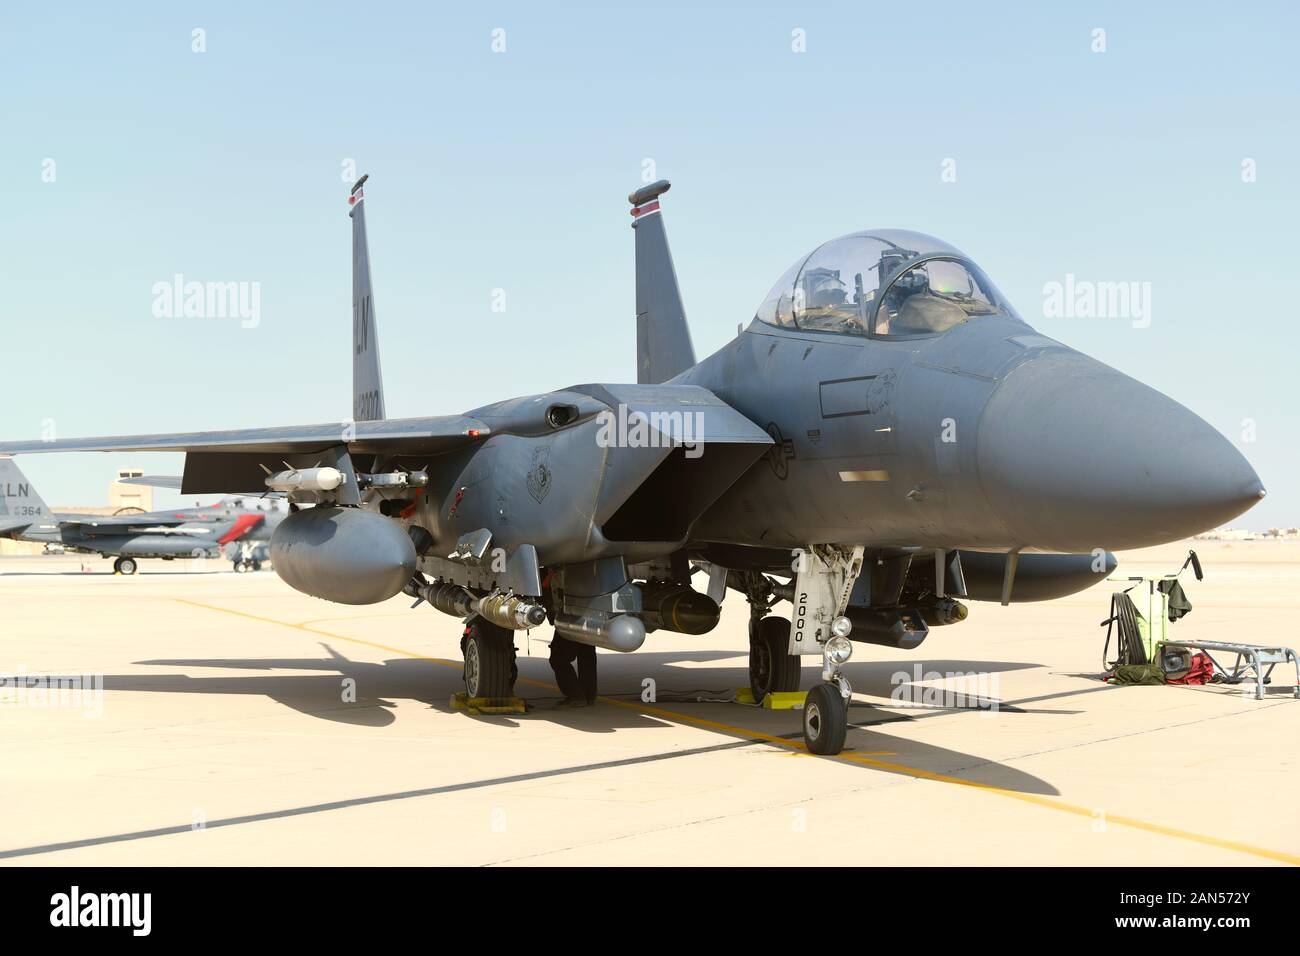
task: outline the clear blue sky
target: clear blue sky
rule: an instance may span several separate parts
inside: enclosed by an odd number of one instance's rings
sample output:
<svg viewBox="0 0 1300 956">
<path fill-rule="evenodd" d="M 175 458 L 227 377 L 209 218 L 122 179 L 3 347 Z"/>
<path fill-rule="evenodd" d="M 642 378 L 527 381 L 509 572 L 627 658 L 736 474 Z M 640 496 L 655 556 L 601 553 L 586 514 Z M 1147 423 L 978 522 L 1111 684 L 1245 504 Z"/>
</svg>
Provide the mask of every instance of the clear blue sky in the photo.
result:
<svg viewBox="0 0 1300 956">
<path fill-rule="evenodd" d="M 61 437 L 340 420 L 349 413 L 350 259 L 342 164 L 349 157 L 374 178 L 366 190 L 389 415 L 434 414 L 582 381 L 634 379 L 632 239 L 624 194 L 639 184 L 645 158 L 675 184 L 665 211 L 697 349 L 703 356 L 727 341 L 787 265 L 824 239 L 873 225 L 935 233 L 973 255 L 1033 325 L 1175 396 L 1240 444 L 1271 492 L 1244 524 L 1300 524 L 1300 380 L 1296 225 L 1300 204 L 1300 70 L 1293 44 L 1300 22 L 1295 3 L 1216 4 L 1042 3 L 637 4 L 618 12 L 603 4 L 203 4 L 13 6 L 1 25 L 0 296 L 4 393 L 0 437 L 35 438 L 50 418 Z M 231 320 L 154 318 L 152 284 L 173 276 L 261 283 L 261 325 L 246 330 Z M 1152 283 L 1152 326 L 1140 330 L 1124 319 L 1042 319 L 1043 284 L 1065 278 Z M 95 503 L 119 464 L 175 472 L 179 457 L 29 456 L 21 462 L 50 502 Z M 206 53 L 191 52 L 193 29 L 206 30 Z M 1094 28 L 1106 30 L 1106 53 L 1092 53 Z M 506 290 L 506 312 L 491 311 L 493 289 Z M 1257 182 L 1241 182 L 1245 158 L 1256 161 Z M 493 29 L 505 29 L 506 53 L 492 52 Z M 791 51 L 793 30 L 806 31 L 806 53 Z M 940 180 L 946 158 L 956 160 L 957 182 Z M 55 182 L 42 182 L 43 160 L 55 160 Z M 1255 441 L 1243 442 L 1243 419 L 1254 420 Z"/>
</svg>

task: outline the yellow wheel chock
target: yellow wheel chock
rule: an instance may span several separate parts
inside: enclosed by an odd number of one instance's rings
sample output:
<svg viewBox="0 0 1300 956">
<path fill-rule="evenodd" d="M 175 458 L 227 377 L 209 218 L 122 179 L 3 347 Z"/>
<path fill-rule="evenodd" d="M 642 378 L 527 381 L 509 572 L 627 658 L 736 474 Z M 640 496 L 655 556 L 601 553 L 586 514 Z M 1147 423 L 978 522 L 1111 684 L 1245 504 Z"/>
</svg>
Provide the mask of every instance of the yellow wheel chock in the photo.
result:
<svg viewBox="0 0 1300 956">
<path fill-rule="evenodd" d="M 799 690 L 794 692 L 776 692 L 767 694 L 760 705 L 765 709 L 774 710 L 789 710 L 802 709 L 807 693 Z M 752 706 L 756 703 L 752 691 L 749 687 L 739 688 L 735 693 L 735 702 Z"/>
<path fill-rule="evenodd" d="M 459 692 L 452 695 L 449 702 L 451 707 L 458 711 L 462 711 L 472 716 L 485 715 L 525 714 L 528 707 L 522 698 L 514 697 L 492 698 L 469 698 L 466 692 Z"/>
</svg>

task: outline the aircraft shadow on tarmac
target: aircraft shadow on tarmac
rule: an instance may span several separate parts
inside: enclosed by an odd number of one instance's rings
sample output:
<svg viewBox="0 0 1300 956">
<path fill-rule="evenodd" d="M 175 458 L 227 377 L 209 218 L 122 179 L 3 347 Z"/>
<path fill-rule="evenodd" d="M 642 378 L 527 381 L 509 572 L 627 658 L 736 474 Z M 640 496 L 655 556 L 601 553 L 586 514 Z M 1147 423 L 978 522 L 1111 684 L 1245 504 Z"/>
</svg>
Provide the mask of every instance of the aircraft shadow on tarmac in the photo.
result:
<svg viewBox="0 0 1300 956">
<path fill-rule="evenodd" d="M 379 728 L 393 724 L 396 699 L 418 700 L 444 713 L 453 713 L 450 697 L 464 688 L 459 668 L 419 658 L 395 658 L 380 663 L 351 660 L 324 644 L 328 657 L 310 658 L 224 659 L 160 659 L 135 662 L 147 666 L 266 671 L 331 671 L 335 673 L 200 677 L 178 674 L 105 676 L 105 691 L 259 695 L 310 716 L 357 726 Z M 613 733 L 621 730 L 673 726 L 672 720 L 637 711 L 644 677 L 654 677 L 658 702 L 645 706 L 680 710 L 706 720 L 794 740 L 801 736 L 798 712 L 769 710 L 695 698 L 727 697 L 748 682 L 745 666 L 698 666 L 713 661 L 735 661 L 735 652 L 707 651 L 692 653 L 647 653 L 621 658 L 601 654 L 601 695 L 629 702 L 631 708 L 599 704 L 595 708 L 559 709 L 546 656 L 519 657 L 520 693 L 532 705 L 527 716 L 483 716 L 468 718 L 511 726 L 540 718 L 584 733 Z M 915 717 L 858 703 L 849 717 L 853 726 L 846 751 L 880 756 L 878 760 L 930 772 L 961 776 L 973 782 L 1026 793 L 1053 795 L 1059 792 L 1045 781 L 1005 764 L 868 729 L 876 725 L 956 712 L 954 708 L 918 708 Z M 1037 667 L 1029 663 L 942 660 L 913 662 L 860 662 L 847 672 L 857 691 L 886 698 L 898 684 L 893 675 L 920 662 L 922 673 L 991 673 Z M 1002 706 L 999 712 L 1051 714 L 1058 711 Z M 355 680 L 355 702 L 343 701 L 343 680 Z M 875 764 L 856 764 L 864 769 L 900 773 Z M 671 666 L 690 661 L 689 669 Z M 982 719 L 975 713 L 964 719 Z"/>
</svg>

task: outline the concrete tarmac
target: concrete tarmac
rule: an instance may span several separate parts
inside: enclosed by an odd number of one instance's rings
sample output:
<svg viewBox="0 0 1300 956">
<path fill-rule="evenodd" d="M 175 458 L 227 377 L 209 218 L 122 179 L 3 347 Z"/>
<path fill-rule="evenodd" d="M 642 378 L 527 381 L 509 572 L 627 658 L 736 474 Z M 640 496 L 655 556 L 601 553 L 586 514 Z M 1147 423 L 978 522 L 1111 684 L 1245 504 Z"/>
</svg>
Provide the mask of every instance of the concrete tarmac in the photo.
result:
<svg viewBox="0 0 1300 956">
<path fill-rule="evenodd" d="M 1279 667 L 1267 699 L 1257 702 L 1244 686 L 1112 687 L 1098 681 L 1111 584 L 1051 603 L 1011 606 L 973 603 L 966 623 L 936 630 L 914 653 L 860 645 L 846 671 L 856 691 L 846 751 L 834 759 L 804 752 L 798 714 L 726 702 L 746 683 L 747 605 L 732 592 L 717 630 L 699 638 L 656 632 L 635 655 L 600 654 L 602 700 L 592 708 L 558 709 L 547 658 L 548 626 L 519 637 L 520 694 L 533 704 L 527 716 L 471 717 L 448 705 L 460 685 L 459 622 L 402 598 L 369 609 L 334 605 L 298 595 L 269 571 L 242 576 L 215 562 L 145 562 L 136 577 L 115 576 L 95 557 L 0 557 L 0 676 L 86 676 L 86 693 L 0 686 L 0 862 L 12 865 L 277 864 L 851 864 L 867 866 L 1009 864 L 1294 864 L 1300 862 L 1300 782 L 1295 745 L 1300 703 L 1289 696 L 1293 672 Z M 1300 645 L 1300 542 L 1191 542 L 1121 556 L 1120 575 L 1174 571 L 1193 543 L 1205 564 L 1206 581 L 1183 575 L 1194 612 L 1170 628 L 1172 637 Z M 821 662 L 805 657 L 804 688 L 817 681 Z"/>
</svg>

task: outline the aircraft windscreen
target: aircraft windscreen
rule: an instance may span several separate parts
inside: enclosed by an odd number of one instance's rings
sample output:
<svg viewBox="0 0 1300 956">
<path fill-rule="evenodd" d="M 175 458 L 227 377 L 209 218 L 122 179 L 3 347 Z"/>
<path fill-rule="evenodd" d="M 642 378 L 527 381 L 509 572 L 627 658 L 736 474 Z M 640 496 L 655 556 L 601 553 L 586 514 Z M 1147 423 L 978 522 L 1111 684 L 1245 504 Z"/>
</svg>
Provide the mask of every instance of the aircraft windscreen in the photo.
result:
<svg viewBox="0 0 1300 956">
<path fill-rule="evenodd" d="M 876 316 L 874 333 L 883 336 L 909 336 L 941 333 L 978 317 L 1006 312 L 1010 313 L 987 278 L 973 265 L 949 259 L 935 259 L 917 265 L 900 275 L 890 286 L 881 303 Z"/>
<path fill-rule="evenodd" d="M 977 316 L 1010 311 L 984 275 L 973 264 L 965 263 L 959 251 L 939 240 L 917 233 L 893 230 L 875 230 L 841 237 L 826 243 L 788 269 L 760 305 L 755 318 L 770 324 L 807 330 L 867 335 L 875 321 L 875 335 L 902 335 L 937 334 Z M 909 269 L 909 264 L 925 257 L 933 257 Z M 881 289 L 889 290 L 881 303 Z"/>
</svg>

